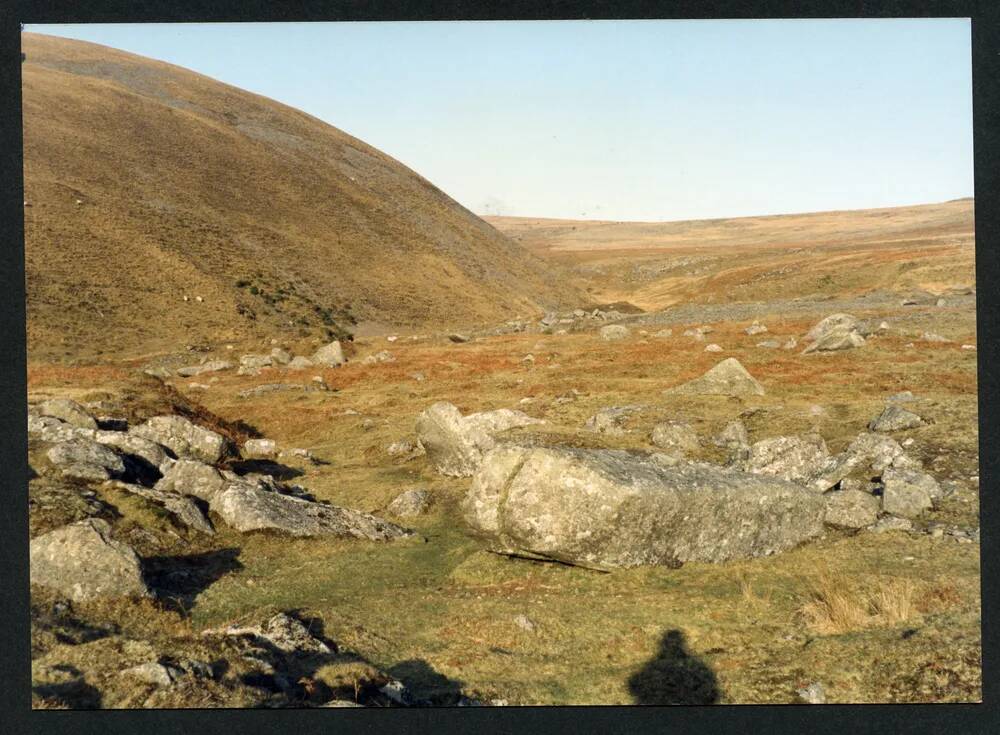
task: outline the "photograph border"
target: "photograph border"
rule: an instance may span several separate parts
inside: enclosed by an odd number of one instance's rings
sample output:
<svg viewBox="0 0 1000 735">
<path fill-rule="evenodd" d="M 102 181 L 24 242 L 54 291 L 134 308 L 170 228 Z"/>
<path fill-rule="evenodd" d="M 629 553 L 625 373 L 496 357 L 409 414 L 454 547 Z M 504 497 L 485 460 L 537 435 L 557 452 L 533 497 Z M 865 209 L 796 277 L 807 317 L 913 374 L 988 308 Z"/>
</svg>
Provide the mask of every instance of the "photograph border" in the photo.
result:
<svg viewBox="0 0 1000 735">
<path fill-rule="evenodd" d="M 0 516 L 0 548 L 3 560 L 0 601 L 5 614 L 0 633 L 0 718 L 9 733 L 254 733 L 330 731 L 345 732 L 569 732 L 648 732 L 670 730 L 687 733 L 751 732 L 878 733 L 959 732 L 1000 732 L 997 628 L 995 621 L 1000 562 L 998 537 L 997 458 L 989 449 L 1000 441 L 1000 414 L 996 411 L 1000 374 L 996 369 L 1000 300 L 992 285 L 1000 282 L 1000 211 L 1000 4 L 970 1 L 914 2 L 903 0 L 876 2 L 714 2 L 674 1 L 486 2 L 471 0 L 436 2 L 265 2 L 261 0 L 217 0 L 209 4 L 187 0 L 145 5 L 116 0 L 85 0 L 76 3 L 22 0 L 0 6 L 0 129 L 4 137 L 0 162 L 0 224 L 3 236 L 0 251 L 0 326 L 7 342 L 0 358 L 0 432 L 0 465 L 3 469 L 4 508 Z M 25 418 L 27 408 L 20 51 L 21 23 L 226 22 L 622 19 L 899 18 L 908 17 L 971 17 L 974 107 L 976 272 L 978 357 L 981 549 L 983 704 L 835 705 L 757 705 L 654 707 L 622 706 L 371 709 L 31 711 L 30 691 L 30 638 L 28 565 L 27 446 Z"/>
</svg>

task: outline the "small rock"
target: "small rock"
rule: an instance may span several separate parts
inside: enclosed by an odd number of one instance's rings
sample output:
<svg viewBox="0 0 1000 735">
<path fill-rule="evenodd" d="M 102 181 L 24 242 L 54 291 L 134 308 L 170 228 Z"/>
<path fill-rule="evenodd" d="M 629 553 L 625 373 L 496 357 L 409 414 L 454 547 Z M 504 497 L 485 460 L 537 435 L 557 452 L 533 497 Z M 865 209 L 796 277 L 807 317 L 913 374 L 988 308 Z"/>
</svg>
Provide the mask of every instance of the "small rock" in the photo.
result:
<svg viewBox="0 0 1000 735">
<path fill-rule="evenodd" d="M 906 518 L 915 518 L 933 507 L 933 499 L 941 497 L 940 486 L 932 477 L 919 471 L 889 468 L 882 475 L 883 486 L 882 508 L 885 512 Z"/>
<path fill-rule="evenodd" d="M 803 689 L 797 690 L 797 695 L 802 702 L 808 704 L 826 704 L 826 695 L 824 687 L 819 682 L 815 682 Z"/>
<path fill-rule="evenodd" d="M 77 402 L 67 399 L 51 399 L 42 402 L 37 408 L 39 415 L 57 418 L 72 426 L 89 429 L 97 429 L 98 425 L 93 416 Z"/>
<path fill-rule="evenodd" d="M 374 364 L 394 362 L 395 360 L 391 353 L 385 350 L 383 350 L 368 356 L 362 361 L 362 364 L 369 365 Z"/>
<path fill-rule="evenodd" d="M 913 528 L 913 523 L 909 519 L 888 515 L 879 519 L 871 529 L 873 532 L 880 533 L 891 531 L 911 531 Z"/>
<path fill-rule="evenodd" d="M 278 453 L 278 449 L 275 441 L 270 439 L 259 438 L 245 440 L 242 450 L 243 457 L 247 459 L 274 459 Z"/>
<path fill-rule="evenodd" d="M 704 350 L 706 352 L 721 352 L 724 350 L 718 345 L 713 343 L 706 346 Z"/>
<path fill-rule="evenodd" d="M 920 416 L 897 405 L 891 404 L 886 406 L 882 413 L 870 422 L 868 426 L 869 430 L 877 432 L 888 432 L 905 430 L 915 428 L 925 424 Z"/>
<path fill-rule="evenodd" d="M 757 321 L 755 321 L 744 330 L 745 334 L 752 336 L 759 334 L 764 333 L 768 331 L 767 327 L 761 324 Z"/>
<path fill-rule="evenodd" d="M 921 340 L 929 342 L 944 343 L 948 343 L 951 341 L 946 338 L 938 334 L 924 331 L 921 336 Z"/>
<path fill-rule="evenodd" d="M 535 632 L 537 627 L 534 621 L 521 613 L 513 618 L 515 625 L 528 632 Z"/>
<path fill-rule="evenodd" d="M 387 508 L 388 513 L 397 517 L 410 517 L 420 515 L 426 512 L 430 504 L 431 498 L 429 491 L 421 489 L 411 489 L 402 493 L 391 502 Z"/>
<path fill-rule="evenodd" d="M 854 530 L 864 528 L 876 523 L 880 506 L 879 499 L 861 490 L 840 490 L 825 495 L 826 507 L 824 518 L 825 523 L 835 527 Z"/>
<path fill-rule="evenodd" d="M 134 677 L 144 682 L 160 686 L 169 686 L 184 673 L 181 670 L 155 662 L 150 662 L 123 670 L 120 675 L 130 676 Z"/>
<path fill-rule="evenodd" d="M 609 341 L 623 339 L 629 337 L 630 331 L 625 327 L 621 325 L 608 325 L 601 328 L 598 332 L 602 340 Z"/>
<path fill-rule="evenodd" d="M 346 361 L 341 343 L 337 339 L 318 349 L 314 354 L 311 359 L 314 364 L 329 367 L 336 367 L 344 364 Z"/>
<path fill-rule="evenodd" d="M 653 429 L 651 439 L 653 444 L 673 455 L 682 457 L 699 450 L 699 443 L 697 434 L 689 424 L 678 422 L 665 422 L 656 425 Z"/>
<path fill-rule="evenodd" d="M 458 333 L 452 333 L 447 336 L 449 340 L 454 343 L 466 343 L 470 341 L 470 337 L 464 334 Z"/>
</svg>

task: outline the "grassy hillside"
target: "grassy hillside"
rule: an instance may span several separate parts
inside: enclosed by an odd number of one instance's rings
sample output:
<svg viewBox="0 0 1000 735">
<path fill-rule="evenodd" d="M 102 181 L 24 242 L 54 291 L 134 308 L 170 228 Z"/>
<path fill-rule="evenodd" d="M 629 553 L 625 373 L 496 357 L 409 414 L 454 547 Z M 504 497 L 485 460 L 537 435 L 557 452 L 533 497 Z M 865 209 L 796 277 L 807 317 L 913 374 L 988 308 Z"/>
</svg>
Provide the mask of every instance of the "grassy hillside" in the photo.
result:
<svg viewBox="0 0 1000 735">
<path fill-rule="evenodd" d="M 585 282 L 594 300 L 609 302 L 625 300 L 650 311 L 682 303 L 712 303 L 765 301 L 788 296 L 849 297 L 877 290 L 900 292 L 926 291 L 936 294 L 974 286 L 974 201 L 968 198 L 937 204 L 878 209 L 675 222 L 617 222 L 504 217 L 486 217 L 493 225 L 535 253 L 576 272 Z"/>
<path fill-rule="evenodd" d="M 398 325 L 471 323 L 529 314 L 577 297 L 555 272 L 400 163 L 351 136 L 301 112 L 177 67 L 88 43 L 24 33 L 23 95 L 26 251 L 29 350 L 33 358 L 148 352 L 192 342 L 236 341 L 265 337 L 319 337 L 354 330 L 358 324 Z"/>
</svg>

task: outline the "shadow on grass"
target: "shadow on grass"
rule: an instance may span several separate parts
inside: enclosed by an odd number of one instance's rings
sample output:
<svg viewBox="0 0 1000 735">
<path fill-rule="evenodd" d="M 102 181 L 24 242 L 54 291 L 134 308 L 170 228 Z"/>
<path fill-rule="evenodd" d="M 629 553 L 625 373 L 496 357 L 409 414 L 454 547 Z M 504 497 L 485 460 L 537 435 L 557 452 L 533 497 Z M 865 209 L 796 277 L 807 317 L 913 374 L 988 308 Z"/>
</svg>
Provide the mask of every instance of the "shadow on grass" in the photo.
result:
<svg viewBox="0 0 1000 735">
<path fill-rule="evenodd" d="M 386 672 L 402 683 L 413 697 L 416 703 L 435 706 L 449 706 L 457 704 L 462 697 L 462 682 L 448 677 L 436 670 L 424 659 L 412 659 L 400 662 L 389 668 Z"/>
<path fill-rule="evenodd" d="M 99 690 L 84 681 L 82 673 L 74 667 L 67 665 L 52 667 L 73 678 L 62 682 L 33 685 L 32 693 L 42 701 L 37 704 L 33 704 L 33 708 L 42 708 L 97 709 L 101 708 L 102 696 Z"/>
<path fill-rule="evenodd" d="M 717 677 L 706 664 L 687 650 L 684 634 L 678 630 L 668 630 L 661 639 L 660 647 L 655 656 L 628 680 L 628 688 L 638 705 L 704 705 L 717 703 L 721 697 Z"/>
<path fill-rule="evenodd" d="M 143 558 L 143 572 L 147 583 L 167 606 L 171 606 L 180 612 L 189 612 L 194 606 L 198 595 L 216 581 L 230 572 L 241 570 L 244 566 L 237 560 L 241 549 L 233 547 L 197 554 L 174 556 L 156 556 Z"/>
</svg>

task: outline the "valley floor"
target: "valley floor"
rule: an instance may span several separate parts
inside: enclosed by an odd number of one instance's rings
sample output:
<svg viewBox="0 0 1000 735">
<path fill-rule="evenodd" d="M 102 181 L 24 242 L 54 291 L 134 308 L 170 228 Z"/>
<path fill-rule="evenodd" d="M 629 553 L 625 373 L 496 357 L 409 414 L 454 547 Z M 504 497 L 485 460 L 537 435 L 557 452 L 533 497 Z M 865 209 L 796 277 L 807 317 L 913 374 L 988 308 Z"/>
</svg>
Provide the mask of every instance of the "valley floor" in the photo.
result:
<svg viewBox="0 0 1000 735">
<path fill-rule="evenodd" d="M 583 321 L 515 334 L 474 334 L 470 342 L 454 344 L 444 335 L 358 339 L 354 358 L 345 367 L 239 376 L 231 371 L 167 380 L 182 393 L 227 420 L 240 421 L 281 446 L 308 448 L 323 464 L 286 463 L 317 499 L 380 514 L 403 489 L 424 488 L 432 493 L 430 512 L 401 522 L 419 532 L 417 538 L 387 543 L 282 538 L 267 534 L 236 534 L 221 524 L 210 541 L 179 529 L 133 497 L 101 493 L 144 554 L 168 570 L 180 569 L 176 604 L 75 604 L 79 625 L 111 633 L 55 637 L 40 622 L 48 599 L 36 589 L 35 706 L 142 706 L 237 706 L 260 703 L 252 687 L 208 701 L 120 683 L 117 673 L 140 641 L 150 650 L 181 653 L 196 648 L 201 631 L 283 609 L 320 622 L 324 637 L 402 682 L 421 700 L 453 704 L 461 697 L 511 704 L 782 703 L 800 701 L 797 691 L 818 682 L 828 702 L 978 701 L 981 694 L 979 544 L 932 528 L 978 530 L 978 463 L 976 351 L 961 347 L 976 342 L 974 296 L 961 292 L 904 306 L 897 290 L 879 295 L 698 305 L 622 317 L 632 334 L 622 341 L 605 341 Z M 925 426 L 892 434 L 939 480 L 953 480 L 957 489 L 910 531 L 835 533 L 781 555 L 748 561 L 602 572 L 493 554 L 465 531 L 457 506 L 470 481 L 441 477 L 420 457 L 390 457 L 387 446 L 414 437 L 414 417 L 437 400 L 453 401 L 463 412 L 512 407 L 548 422 L 541 429 L 552 442 L 649 449 L 650 429 L 664 418 L 690 422 L 702 440 L 697 459 L 722 460 L 711 440 L 732 419 L 743 419 L 753 440 L 817 429 L 834 453 L 844 448 L 882 410 L 888 396 L 907 389 L 917 397 L 908 407 L 928 420 Z M 56 396 L 114 404 L 141 399 L 149 384 L 136 379 L 146 361 L 90 366 L 31 365 L 30 400 Z M 860 348 L 826 354 L 801 354 L 801 337 L 821 317 L 840 310 L 891 325 Z M 767 389 L 763 397 L 670 396 L 662 391 L 701 374 L 725 357 L 736 357 Z M 639 405 L 619 437 L 584 432 L 584 422 L 603 407 Z M 319 374 L 332 390 L 245 393 L 249 387 L 279 382 L 307 385 Z M 78 668 L 77 689 L 55 690 L 66 666 Z M 794 350 L 757 347 L 762 339 L 800 339 Z M 686 327 L 711 326 L 704 342 L 682 335 Z M 388 349 L 393 361 L 363 365 L 363 357 Z M 756 318 L 768 327 L 768 333 L 749 337 L 743 331 Z M 945 336 L 947 343 L 921 339 L 927 331 Z M 309 704 L 308 687 L 298 684 L 302 704 Z M 665 326 L 673 326 L 670 337 L 652 336 Z M 707 343 L 719 344 L 722 353 L 704 352 Z M 175 367 L 191 356 L 163 360 Z"/>
</svg>

